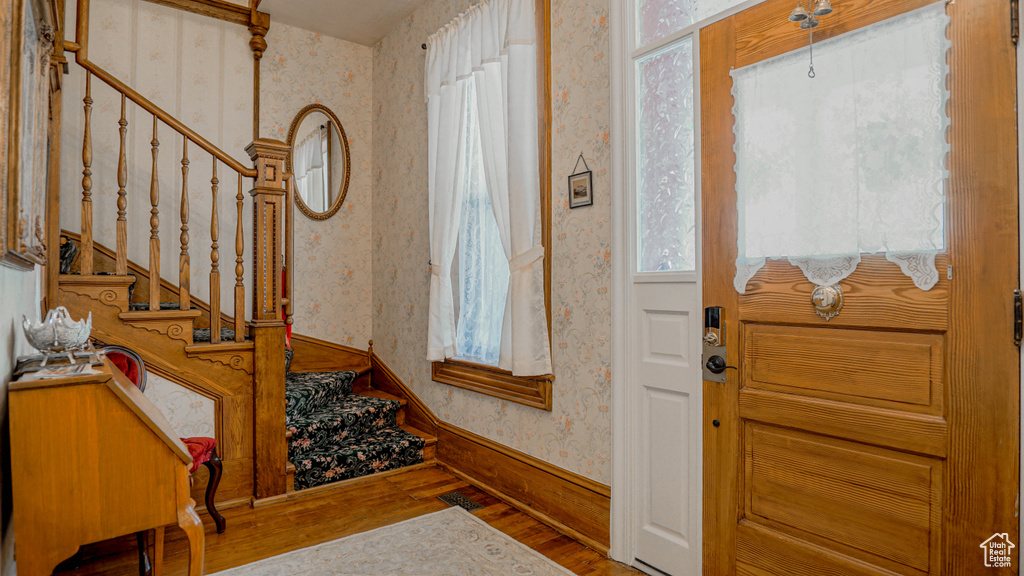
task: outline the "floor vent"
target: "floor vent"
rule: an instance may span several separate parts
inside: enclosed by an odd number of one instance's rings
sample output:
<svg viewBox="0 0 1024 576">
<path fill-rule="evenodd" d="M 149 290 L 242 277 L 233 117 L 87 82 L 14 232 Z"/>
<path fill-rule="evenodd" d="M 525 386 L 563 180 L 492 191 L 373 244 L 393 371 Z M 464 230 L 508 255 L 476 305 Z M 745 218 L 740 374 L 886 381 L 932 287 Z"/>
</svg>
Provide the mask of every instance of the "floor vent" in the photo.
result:
<svg viewBox="0 0 1024 576">
<path fill-rule="evenodd" d="M 483 508 L 481 505 L 467 497 L 458 491 L 454 491 L 438 496 L 438 498 L 450 506 L 459 506 L 470 512 Z"/>
</svg>

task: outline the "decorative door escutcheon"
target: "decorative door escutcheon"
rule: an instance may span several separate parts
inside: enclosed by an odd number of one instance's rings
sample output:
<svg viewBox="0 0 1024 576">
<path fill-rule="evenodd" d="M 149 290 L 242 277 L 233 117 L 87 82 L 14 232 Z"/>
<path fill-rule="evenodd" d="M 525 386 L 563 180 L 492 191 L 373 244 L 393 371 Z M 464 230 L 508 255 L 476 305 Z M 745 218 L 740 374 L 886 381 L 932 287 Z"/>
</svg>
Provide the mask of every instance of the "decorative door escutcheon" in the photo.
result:
<svg viewBox="0 0 1024 576">
<path fill-rule="evenodd" d="M 838 315 L 843 305 L 844 299 L 842 288 L 839 284 L 825 286 L 817 285 L 811 293 L 811 302 L 815 309 L 816 313 L 827 321 Z"/>
</svg>

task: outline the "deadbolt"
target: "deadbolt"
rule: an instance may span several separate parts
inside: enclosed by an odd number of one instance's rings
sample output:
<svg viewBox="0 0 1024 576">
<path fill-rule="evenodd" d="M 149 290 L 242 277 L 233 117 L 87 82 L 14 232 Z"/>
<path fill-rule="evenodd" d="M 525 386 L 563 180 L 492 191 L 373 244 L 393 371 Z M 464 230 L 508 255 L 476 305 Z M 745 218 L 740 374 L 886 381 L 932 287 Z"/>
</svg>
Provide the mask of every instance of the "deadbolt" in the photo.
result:
<svg viewBox="0 0 1024 576">
<path fill-rule="evenodd" d="M 720 422 L 718 419 L 714 419 L 712 423 L 714 427 L 718 427 L 720 426 Z"/>
</svg>

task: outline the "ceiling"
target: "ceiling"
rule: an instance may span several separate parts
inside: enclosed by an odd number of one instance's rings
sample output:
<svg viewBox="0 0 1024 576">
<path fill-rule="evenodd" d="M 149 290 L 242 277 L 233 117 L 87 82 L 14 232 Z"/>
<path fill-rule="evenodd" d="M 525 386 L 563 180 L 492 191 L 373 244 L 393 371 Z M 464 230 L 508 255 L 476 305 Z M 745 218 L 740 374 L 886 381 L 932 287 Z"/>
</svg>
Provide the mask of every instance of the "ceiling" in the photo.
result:
<svg viewBox="0 0 1024 576">
<path fill-rule="evenodd" d="M 400 22 L 414 12 L 425 0 L 261 0 L 258 10 L 271 14 L 271 36 L 274 22 L 282 23 L 367 46 L 373 46 Z"/>
</svg>

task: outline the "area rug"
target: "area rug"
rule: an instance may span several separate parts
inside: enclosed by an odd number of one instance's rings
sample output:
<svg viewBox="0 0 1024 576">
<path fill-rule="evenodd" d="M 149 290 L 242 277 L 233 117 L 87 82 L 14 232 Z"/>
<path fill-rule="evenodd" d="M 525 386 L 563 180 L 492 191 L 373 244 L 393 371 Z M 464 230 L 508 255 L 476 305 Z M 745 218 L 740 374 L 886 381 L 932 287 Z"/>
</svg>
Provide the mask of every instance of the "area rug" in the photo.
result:
<svg viewBox="0 0 1024 576">
<path fill-rule="evenodd" d="M 492 527 L 461 508 L 455 507 L 395 524 L 273 557 L 218 573 L 213 576 L 508 576 L 566 576 L 572 573 L 533 550 Z"/>
</svg>

